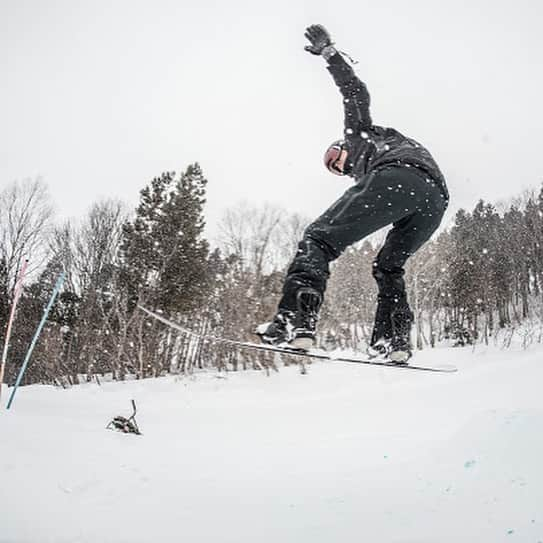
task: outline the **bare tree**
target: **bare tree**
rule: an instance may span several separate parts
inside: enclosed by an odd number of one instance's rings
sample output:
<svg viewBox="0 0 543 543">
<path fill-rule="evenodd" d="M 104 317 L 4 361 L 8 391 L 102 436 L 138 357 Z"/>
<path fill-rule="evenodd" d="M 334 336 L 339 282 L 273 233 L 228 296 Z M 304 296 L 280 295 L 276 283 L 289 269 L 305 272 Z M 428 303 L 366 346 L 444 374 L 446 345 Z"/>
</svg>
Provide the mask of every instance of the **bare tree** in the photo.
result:
<svg viewBox="0 0 543 543">
<path fill-rule="evenodd" d="M 293 258 L 298 244 L 303 237 L 304 232 L 309 223 L 309 219 L 306 217 L 296 213 L 292 214 L 286 215 L 280 224 L 277 239 L 278 243 L 277 252 L 281 263 L 286 264 Z"/>
<path fill-rule="evenodd" d="M 111 268 L 116 262 L 122 234 L 122 227 L 128 215 L 122 202 L 115 200 L 106 200 L 93 205 L 86 219 L 75 234 L 74 241 L 74 272 L 76 285 L 79 291 L 83 293 L 93 288 L 99 288 L 103 283 L 104 275 L 111 275 Z"/>
<path fill-rule="evenodd" d="M 127 216 L 123 204 L 115 200 L 106 200 L 93 205 L 85 218 L 78 225 L 68 222 L 55 229 L 50 239 L 51 253 L 61 261 L 67 273 L 67 288 L 71 293 L 75 302 L 75 312 L 70 317 L 66 337 L 70 359 L 69 363 L 78 367 L 80 372 L 89 374 L 96 370 L 110 370 L 116 373 L 119 369 L 119 353 L 114 354 L 116 341 L 126 338 L 126 331 L 119 324 L 117 304 L 114 297 L 119 296 L 116 268 L 123 224 Z M 114 317 L 116 323 L 114 331 L 108 319 Z"/>
<path fill-rule="evenodd" d="M 47 248 L 46 239 L 50 231 L 50 227 L 53 211 L 47 187 L 40 178 L 33 180 L 27 180 L 13 183 L 0 193 L 0 260 L 4 260 L 10 287 L 14 285 L 18 271 L 24 258 L 30 258 L 29 275 L 42 267 L 47 257 Z"/>
<path fill-rule="evenodd" d="M 284 268 L 293 255 L 297 243 L 301 238 L 308 221 L 303 217 L 297 214 L 290 214 L 283 209 L 267 204 L 261 207 L 256 207 L 243 202 L 227 210 L 219 224 L 219 231 L 218 242 L 221 249 L 226 255 L 234 255 L 239 259 L 243 271 L 254 273 L 258 277 Z"/>
</svg>

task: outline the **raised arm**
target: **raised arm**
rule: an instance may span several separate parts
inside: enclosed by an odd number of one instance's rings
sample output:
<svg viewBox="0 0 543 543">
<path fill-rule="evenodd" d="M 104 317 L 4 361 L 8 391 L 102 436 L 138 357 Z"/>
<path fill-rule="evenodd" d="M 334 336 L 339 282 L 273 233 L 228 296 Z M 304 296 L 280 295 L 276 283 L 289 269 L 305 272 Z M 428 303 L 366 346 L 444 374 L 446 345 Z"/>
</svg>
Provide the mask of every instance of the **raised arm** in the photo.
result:
<svg viewBox="0 0 543 543">
<path fill-rule="evenodd" d="M 344 107 L 344 131 L 346 140 L 355 140 L 361 137 L 361 132 L 370 130 L 372 123 L 369 109 L 370 105 L 370 96 L 364 83 L 357 77 L 352 68 L 334 47 L 329 34 L 322 25 L 311 25 L 306 31 L 305 36 L 312 43 L 304 49 L 315 55 L 322 55 L 328 62 L 328 70 L 331 74 L 343 97 Z"/>
<path fill-rule="evenodd" d="M 370 114 L 370 96 L 364 83 L 357 77 L 352 68 L 344 59 L 340 53 L 337 52 L 327 60 L 329 64 L 327 68 L 332 75 L 344 99 L 344 124 L 345 138 L 350 139 L 354 136 L 360 136 L 361 132 L 370 130 L 372 124 L 372 120 Z"/>
</svg>

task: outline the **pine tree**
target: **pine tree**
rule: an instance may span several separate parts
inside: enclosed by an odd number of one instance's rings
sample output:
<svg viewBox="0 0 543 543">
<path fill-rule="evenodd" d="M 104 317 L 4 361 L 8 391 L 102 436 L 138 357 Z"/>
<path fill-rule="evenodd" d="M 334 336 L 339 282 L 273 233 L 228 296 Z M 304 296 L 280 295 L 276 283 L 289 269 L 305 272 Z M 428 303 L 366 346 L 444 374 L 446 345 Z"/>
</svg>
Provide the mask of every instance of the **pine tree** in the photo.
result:
<svg viewBox="0 0 543 543">
<path fill-rule="evenodd" d="M 174 172 L 167 172 L 152 181 L 150 186 L 143 189 L 135 220 L 125 225 L 122 248 L 126 285 L 132 292 L 134 299 L 138 298 L 151 306 L 158 307 L 170 313 L 186 313 L 194 310 L 204 298 L 207 286 L 207 267 L 208 244 L 202 236 L 205 223 L 203 216 L 206 180 L 199 165 L 195 162 L 176 181 Z"/>
</svg>

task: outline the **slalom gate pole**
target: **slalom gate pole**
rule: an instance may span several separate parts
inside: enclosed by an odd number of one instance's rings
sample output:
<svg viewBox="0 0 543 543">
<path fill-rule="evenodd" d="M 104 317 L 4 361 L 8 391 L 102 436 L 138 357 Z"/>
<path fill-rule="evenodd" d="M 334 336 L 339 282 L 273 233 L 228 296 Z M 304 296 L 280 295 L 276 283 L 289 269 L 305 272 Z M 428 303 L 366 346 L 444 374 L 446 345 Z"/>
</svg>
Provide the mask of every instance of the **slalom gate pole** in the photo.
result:
<svg viewBox="0 0 543 543">
<path fill-rule="evenodd" d="M 14 295 L 10 313 L 5 337 L 0 368 L 0 398 L 1 396 L 2 386 L 7 358 L 9 344 L 13 322 L 15 316 L 16 308 L 22 289 L 22 285 L 28 263 L 28 259 L 25 259 L 20 270 L 19 275 L 14 288 Z"/>
<path fill-rule="evenodd" d="M 6 407 L 6 409 L 10 409 L 13 400 L 18 387 L 19 386 L 25 371 L 31 355 L 37 341 L 44 325 L 46 321 L 51 308 L 52 307 L 65 278 L 65 274 L 63 271 L 59 276 L 48 304 L 33 338 L 30 346 L 27 352 L 22 366 L 17 377 L 15 384 Z"/>
</svg>

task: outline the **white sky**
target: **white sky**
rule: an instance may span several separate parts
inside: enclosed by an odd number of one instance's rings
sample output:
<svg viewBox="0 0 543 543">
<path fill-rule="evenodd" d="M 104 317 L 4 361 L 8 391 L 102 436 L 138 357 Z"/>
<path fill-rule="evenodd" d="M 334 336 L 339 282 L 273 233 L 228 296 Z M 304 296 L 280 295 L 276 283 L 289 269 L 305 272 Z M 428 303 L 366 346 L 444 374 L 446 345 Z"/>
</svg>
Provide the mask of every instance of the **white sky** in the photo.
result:
<svg viewBox="0 0 543 543">
<path fill-rule="evenodd" d="M 452 210 L 472 205 L 481 197 L 495 202 L 543 182 L 542 114 L 543 3 L 538 0 L 496 1 L 367 0 L 319 1 L 210 1 L 62 0 L 56 1 L 0 0 L 0 186 L 28 177 L 42 176 L 49 186 L 60 217 L 80 216 L 100 197 L 118 197 L 135 206 L 141 188 L 164 170 L 182 171 L 189 163 L 199 160 L 208 179 L 208 234 L 213 235 L 215 224 L 226 208 L 244 199 L 256 205 L 269 201 L 311 217 L 322 213 L 348 186 L 348 181 L 328 174 L 321 163 L 325 146 L 342 135 L 342 101 L 323 60 L 303 52 L 305 26 L 319 22 L 328 27 L 339 48 L 360 61 L 355 70 L 370 88 L 373 122 L 394 127 L 426 145 L 438 161 L 447 178 L 452 197 Z"/>
</svg>

